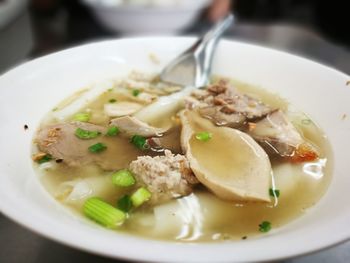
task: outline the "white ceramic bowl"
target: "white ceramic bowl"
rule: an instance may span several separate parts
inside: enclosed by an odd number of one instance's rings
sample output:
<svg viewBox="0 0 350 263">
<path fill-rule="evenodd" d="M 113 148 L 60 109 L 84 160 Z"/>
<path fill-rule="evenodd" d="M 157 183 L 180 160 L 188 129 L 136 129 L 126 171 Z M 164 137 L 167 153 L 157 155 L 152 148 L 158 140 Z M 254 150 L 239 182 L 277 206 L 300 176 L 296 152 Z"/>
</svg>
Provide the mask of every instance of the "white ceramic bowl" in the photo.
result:
<svg viewBox="0 0 350 263">
<path fill-rule="evenodd" d="M 83 2 L 89 6 L 98 20 L 108 29 L 114 32 L 124 33 L 129 35 L 140 34 L 144 35 L 149 34 L 174 34 L 189 27 L 195 20 L 201 12 L 208 4 L 211 1 L 205 0 L 184 0 L 179 2 L 182 4 L 171 6 L 156 6 L 118 5 L 107 5 L 107 4 L 97 0 L 83 0 Z"/>
<path fill-rule="evenodd" d="M 268 89 L 286 98 L 293 104 L 310 115 L 322 128 L 328 136 L 333 148 L 335 160 L 334 178 L 328 191 L 318 204 L 297 220 L 256 239 L 234 242 L 190 244 L 149 240 L 110 231 L 98 226 L 68 212 L 45 191 L 33 170 L 30 154 L 31 142 L 36 128 L 44 114 L 60 101 L 81 87 L 106 78 L 125 76 L 129 70 L 134 69 L 146 72 L 158 72 L 162 66 L 194 42 L 195 38 L 135 38 L 101 42 L 70 49 L 37 59 L 17 67 L 0 77 L 0 146 L 0 208 L 3 213 L 17 222 L 46 237 L 71 246 L 106 256 L 144 261 L 176 261 L 180 262 L 199 261 L 231 261 L 275 260 L 315 251 L 343 241 L 350 237 L 350 207 L 348 203 L 350 199 L 349 187 L 350 183 L 348 154 L 350 147 L 349 133 L 350 129 L 350 86 L 346 84 L 350 77 L 327 67 L 305 59 L 277 51 L 253 45 L 223 40 L 219 45 L 213 67 L 214 73 L 233 77 Z M 155 64 L 148 58 L 151 52 L 159 56 L 160 64 Z M 26 132 L 22 127 L 26 124 L 30 127 Z M 348 117 L 343 119 L 345 113 Z"/>
</svg>

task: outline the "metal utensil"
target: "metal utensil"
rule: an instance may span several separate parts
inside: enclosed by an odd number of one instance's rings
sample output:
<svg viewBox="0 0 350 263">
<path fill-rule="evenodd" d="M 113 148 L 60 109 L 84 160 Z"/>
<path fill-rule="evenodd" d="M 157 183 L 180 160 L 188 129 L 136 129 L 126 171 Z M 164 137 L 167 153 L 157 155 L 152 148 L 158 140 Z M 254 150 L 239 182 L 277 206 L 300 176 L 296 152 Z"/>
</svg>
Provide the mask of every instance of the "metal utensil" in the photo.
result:
<svg viewBox="0 0 350 263">
<path fill-rule="evenodd" d="M 162 81 L 168 82 L 184 86 L 188 86 L 201 87 L 208 84 L 211 71 L 211 66 L 214 52 L 216 48 L 218 41 L 227 28 L 231 25 L 234 20 L 234 16 L 230 14 L 224 18 L 213 26 L 213 28 L 197 41 L 186 51 L 166 66 L 161 73 L 160 77 Z"/>
</svg>

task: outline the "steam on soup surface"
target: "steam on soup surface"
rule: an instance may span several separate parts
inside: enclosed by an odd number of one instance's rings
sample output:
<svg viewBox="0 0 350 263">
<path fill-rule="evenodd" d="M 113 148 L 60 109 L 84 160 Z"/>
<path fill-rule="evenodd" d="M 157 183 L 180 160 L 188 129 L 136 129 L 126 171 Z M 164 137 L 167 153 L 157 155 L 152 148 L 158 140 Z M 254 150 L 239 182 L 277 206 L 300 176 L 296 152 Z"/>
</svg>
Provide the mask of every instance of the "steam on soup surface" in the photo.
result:
<svg viewBox="0 0 350 263">
<path fill-rule="evenodd" d="M 283 99 L 266 91 L 235 81 L 215 78 L 211 84 L 201 89 L 181 88 L 160 83 L 157 79 L 132 73 L 128 78 L 80 91 L 64 101 L 46 115 L 34 138 L 33 159 L 45 187 L 54 198 L 74 211 L 108 228 L 118 231 L 157 239 L 183 241 L 210 241 L 248 238 L 268 232 L 291 221 L 317 202 L 325 192 L 330 182 L 332 166 L 331 151 L 326 137 L 310 118 L 303 113 L 294 109 Z"/>
</svg>

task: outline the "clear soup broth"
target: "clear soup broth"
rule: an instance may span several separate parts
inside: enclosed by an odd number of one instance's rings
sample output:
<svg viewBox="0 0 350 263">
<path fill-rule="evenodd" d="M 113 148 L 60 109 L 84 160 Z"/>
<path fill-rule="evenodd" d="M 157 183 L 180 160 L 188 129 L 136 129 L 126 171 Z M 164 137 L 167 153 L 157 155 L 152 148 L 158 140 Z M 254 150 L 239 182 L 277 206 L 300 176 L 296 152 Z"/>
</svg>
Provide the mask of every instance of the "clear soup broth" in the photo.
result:
<svg viewBox="0 0 350 263">
<path fill-rule="evenodd" d="M 224 240 L 239 240 L 263 235 L 290 222 L 301 215 L 324 195 L 330 183 L 332 175 L 332 155 L 330 146 L 326 136 L 320 128 L 305 114 L 292 108 L 287 101 L 265 90 L 236 81 L 230 80 L 238 91 L 248 95 L 272 107 L 282 110 L 303 138 L 317 149 L 318 157 L 313 160 L 300 161 L 296 162 L 272 156 L 269 159 L 272 167 L 269 190 L 270 202 L 246 201 L 228 201 L 220 199 L 201 183 L 194 185 L 191 193 L 159 203 L 146 203 L 128 212 L 127 220 L 114 231 L 155 239 L 184 242 L 208 242 Z M 96 161 L 81 165 L 66 164 L 65 159 L 50 155 L 50 160 L 41 162 L 38 156 L 42 151 L 38 145 L 38 138 L 34 139 L 33 154 L 35 160 L 34 165 L 39 174 L 43 185 L 52 196 L 75 213 L 84 216 L 83 210 L 84 204 L 88 197 L 97 196 L 115 207 L 121 197 L 133 191 L 136 186 L 120 187 L 112 184 L 112 174 L 119 169 L 127 169 L 132 161 L 139 156 L 161 156 L 165 153 L 157 148 L 139 149 L 130 142 L 130 136 L 121 133 L 116 136 L 100 136 L 90 142 L 99 142 L 108 146 L 107 150 L 97 154 Z M 78 111 L 61 116 L 62 111 L 84 95 L 85 90 L 74 95 L 60 104 L 47 114 L 40 126 L 39 130 L 51 125 L 71 122 L 73 115 L 79 112 L 89 114 L 89 123 L 106 127 L 112 118 L 106 112 L 106 105 L 117 105 L 123 102 L 136 103 L 142 108 L 153 103 L 161 96 L 166 96 L 174 91 L 169 88 L 168 94 L 157 94 L 152 88 L 153 80 L 137 79 L 129 85 L 122 81 L 116 81 L 111 87 L 81 106 Z M 149 124 L 159 127 L 172 127 L 165 133 L 156 138 L 163 149 L 170 149 L 175 154 L 183 154 L 180 141 L 181 123 L 177 115 L 183 105 L 166 117 L 150 121 Z M 193 139 L 193 152 L 206 163 L 212 163 L 223 174 L 232 163 L 228 158 L 233 150 L 226 148 L 226 142 L 213 134 L 212 142 L 215 151 L 214 155 L 203 154 L 196 148 L 200 141 Z M 137 98 L 143 93 L 148 95 L 143 99 Z M 148 100 L 149 94 L 156 98 Z M 134 88 L 135 84 L 140 84 L 138 88 Z M 110 166 L 119 168 L 110 170 Z M 151 83 L 150 87 L 143 83 Z"/>
</svg>

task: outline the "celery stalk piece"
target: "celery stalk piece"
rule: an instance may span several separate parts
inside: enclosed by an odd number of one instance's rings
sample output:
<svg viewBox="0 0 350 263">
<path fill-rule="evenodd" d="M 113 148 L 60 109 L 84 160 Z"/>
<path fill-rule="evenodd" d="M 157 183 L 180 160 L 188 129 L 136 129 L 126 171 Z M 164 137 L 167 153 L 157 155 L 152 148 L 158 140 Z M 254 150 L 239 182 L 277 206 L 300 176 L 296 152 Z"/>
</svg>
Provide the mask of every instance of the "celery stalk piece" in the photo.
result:
<svg viewBox="0 0 350 263">
<path fill-rule="evenodd" d="M 132 203 L 134 207 L 138 207 L 142 205 L 144 203 L 148 201 L 151 197 L 151 192 L 144 187 L 141 187 L 132 194 L 130 198 L 131 198 Z"/>
<path fill-rule="evenodd" d="M 112 206 L 101 199 L 97 197 L 91 197 L 84 203 L 83 210 L 84 214 L 89 218 L 102 225 L 108 228 L 116 228 L 124 223 L 124 222 L 126 218 L 126 214 L 122 211 Z"/>
<path fill-rule="evenodd" d="M 128 187 L 133 185 L 137 182 L 136 181 L 131 171 L 127 170 L 128 169 L 124 169 L 118 171 L 112 175 L 112 180 L 113 184 L 122 187 Z"/>
</svg>

